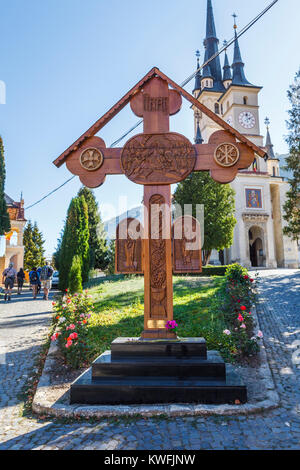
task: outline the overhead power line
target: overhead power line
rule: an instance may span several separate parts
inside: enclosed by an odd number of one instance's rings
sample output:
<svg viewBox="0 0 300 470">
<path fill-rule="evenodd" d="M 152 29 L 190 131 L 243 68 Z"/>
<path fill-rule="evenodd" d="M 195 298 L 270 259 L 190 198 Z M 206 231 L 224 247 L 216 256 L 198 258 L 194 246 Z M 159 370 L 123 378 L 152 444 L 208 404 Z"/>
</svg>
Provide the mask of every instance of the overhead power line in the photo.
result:
<svg viewBox="0 0 300 470">
<path fill-rule="evenodd" d="M 222 47 L 208 60 L 204 63 L 192 74 L 183 81 L 180 86 L 184 88 L 196 75 L 199 72 L 212 61 L 216 58 L 232 45 L 264 16 L 279 0 L 273 0 L 268 6 L 251 21 L 237 34 L 237 37 L 234 36 L 233 38 L 226 42 L 226 44 Z M 60 189 L 69 182 L 75 178 L 75 174 L 61 185 L 53 190 L 42 198 L 31 205 L 25 208 L 25 210 L 28 210 L 40 203 Z M 134 125 L 125 133 L 110 145 L 111 148 L 116 146 L 126 137 L 143 123 L 143 119 L 141 119 Z"/>
</svg>

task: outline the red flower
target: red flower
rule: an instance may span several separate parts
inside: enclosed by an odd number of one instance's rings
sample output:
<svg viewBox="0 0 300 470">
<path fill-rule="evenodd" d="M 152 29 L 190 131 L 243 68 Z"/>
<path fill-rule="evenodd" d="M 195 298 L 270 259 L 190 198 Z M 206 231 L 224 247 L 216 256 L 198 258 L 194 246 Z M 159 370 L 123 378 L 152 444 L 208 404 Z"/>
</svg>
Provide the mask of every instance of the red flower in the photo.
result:
<svg viewBox="0 0 300 470">
<path fill-rule="evenodd" d="M 254 281 L 254 279 L 250 279 L 250 282 L 253 283 Z"/>
<path fill-rule="evenodd" d="M 241 306 L 240 308 L 242 311 L 246 311 L 247 308 L 245 306 Z"/>
<path fill-rule="evenodd" d="M 244 279 L 248 279 L 250 278 L 246 275 L 245 274 Z"/>
<path fill-rule="evenodd" d="M 245 321 L 244 320 L 243 316 L 240 314 L 239 313 L 238 320 L 241 322 Z"/>
</svg>

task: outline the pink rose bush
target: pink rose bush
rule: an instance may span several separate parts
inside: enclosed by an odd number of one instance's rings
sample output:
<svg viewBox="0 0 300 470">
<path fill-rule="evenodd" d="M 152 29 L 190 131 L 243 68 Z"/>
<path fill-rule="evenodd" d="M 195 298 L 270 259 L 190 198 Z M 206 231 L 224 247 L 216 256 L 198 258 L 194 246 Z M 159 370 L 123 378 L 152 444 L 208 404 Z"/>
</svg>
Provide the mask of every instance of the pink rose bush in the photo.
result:
<svg viewBox="0 0 300 470">
<path fill-rule="evenodd" d="M 233 354 L 238 357 L 249 356 L 255 355 L 259 350 L 259 342 L 263 336 L 261 331 L 254 335 L 255 323 L 251 312 L 251 308 L 254 304 L 256 300 L 256 295 L 257 279 L 251 278 L 247 272 L 247 270 L 238 264 L 234 264 L 228 267 L 225 276 L 226 279 L 225 286 L 223 310 L 225 322 L 228 328 L 223 333 L 228 336 L 230 331 L 230 338 Z"/>
<path fill-rule="evenodd" d="M 81 294 L 76 294 L 72 295 L 67 291 L 61 300 L 52 303 L 54 312 L 53 319 L 57 326 L 56 332 L 51 338 L 52 341 L 57 341 L 60 349 L 65 358 L 66 362 L 74 368 L 78 368 L 84 366 L 88 361 L 91 353 L 88 340 L 88 333 L 87 329 L 94 307 L 91 300 L 91 296 L 85 292 Z"/>
</svg>

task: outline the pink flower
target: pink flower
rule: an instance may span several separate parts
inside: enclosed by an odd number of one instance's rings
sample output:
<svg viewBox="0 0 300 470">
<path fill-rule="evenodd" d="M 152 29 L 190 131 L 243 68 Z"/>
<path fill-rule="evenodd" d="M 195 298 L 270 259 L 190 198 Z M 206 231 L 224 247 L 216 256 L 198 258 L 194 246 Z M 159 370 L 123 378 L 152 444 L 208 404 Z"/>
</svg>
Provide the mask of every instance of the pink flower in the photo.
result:
<svg viewBox="0 0 300 470">
<path fill-rule="evenodd" d="M 68 339 L 67 343 L 65 347 L 68 348 L 73 344 L 72 340 Z"/>
<path fill-rule="evenodd" d="M 257 337 L 262 338 L 263 338 L 263 334 L 262 331 L 259 330 L 257 334 Z"/>
<path fill-rule="evenodd" d="M 231 334 L 230 330 L 226 329 L 223 331 L 224 334 L 230 336 L 228 335 L 232 335 Z"/>
<path fill-rule="evenodd" d="M 241 322 L 245 321 L 244 320 L 243 316 L 240 314 L 239 313 L 238 320 Z"/>
<path fill-rule="evenodd" d="M 80 314 L 80 317 L 83 318 L 86 316 L 84 314 Z"/>
<path fill-rule="evenodd" d="M 67 329 L 68 330 L 74 330 L 76 328 L 74 324 L 72 324 L 68 326 Z"/>
<path fill-rule="evenodd" d="M 241 326 L 242 329 L 246 329 L 246 325 L 243 323 Z"/>
<path fill-rule="evenodd" d="M 68 337 L 73 340 L 78 338 L 78 334 L 75 332 L 73 333 Z"/>
<path fill-rule="evenodd" d="M 178 327 L 178 325 L 175 320 L 171 320 L 173 321 L 168 321 L 165 326 L 167 330 L 168 329 L 169 330 L 170 329 L 174 329 Z"/>
</svg>

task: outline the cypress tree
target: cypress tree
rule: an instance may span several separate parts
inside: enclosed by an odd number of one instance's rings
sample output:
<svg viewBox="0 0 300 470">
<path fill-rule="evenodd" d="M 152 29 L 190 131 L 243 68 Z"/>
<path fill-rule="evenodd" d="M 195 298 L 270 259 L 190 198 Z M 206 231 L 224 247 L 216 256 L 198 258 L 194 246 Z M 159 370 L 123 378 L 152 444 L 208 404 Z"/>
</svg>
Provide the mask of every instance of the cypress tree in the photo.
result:
<svg viewBox="0 0 300 470">
<path fill-rule="evenodd" d="M 39 267 L 43 266 L 45 262 L 44 253 L 44 242 L 42 234 L 39 230 L 36 221 L 34 224 L 29 220 L 24 230 L 23 240 L 24 246 L 24 268 L 27 270 L 31 270 L 35 267 Z"/>
<path fill-rule="evenodd" d="M 6 203 L 4 194 L 5 186 L 5 180 L 6 174 L 5 170 L 4 149 L 2 138 L 0 136 L 0 236 L 1 236 L 10 231 L 11 228 L 9 216 Z"/>
<path fill-rule="evenodd" d="M 95 198 L 94 192 L 88 188 L 83 187 L 78 191 L 78 196 L 83 196 L 87 204 L 88 208 L 89 237 L 90 257 L 90 269 L 99 269 L 104 270 L 107 266 L 109 261 L 107 241 L 106 240 L 106 235 L 99 211 L 97 202 Z"/>
<path fill-rule="evenodd" d="M 300 240 L 300 68 L 288 92 L 288 97 L 291 104 L 291 108 L 288 112 L 290 118 L 287 124 L 289 130 L 289 134 L 286 140 L 289 146 L 289 155 L 286 159 L 286 165 L 285 169 L 291 171 L 292 177 L 288 179 L 290 186 L 289 190 L 287 193 L 287 199 L 284 205 L 284 218 L 287 222 L 287 226 L 283 228 L 284 234 L 289 236 L 299 244 Z"/>
<path fill-rule="evenodd" d="M 78 293 L 82 292 L 82 281 L 81 262 L 80 257 L 76 254 L 73 258 L 71 268 L 70 270 L 68 283 L 70 292 L 71 294 Z"/>
<path fill-rule="evenodd" d="M 83 283 L 88 280 L 89 268 L 89 248 L 88 209 L 84 198 L 82 196 L 73 198 L 70 204 L 68 211 L 61 243 L 59 251 L 59 265 L 60 269 L 59 274 L 59 286 L 61 290 L 65 290 L 69 284 L 69 276 L 74 256 L 78 255 L 81 263 L 81 269 L 82 281 Z"/>
</svg>

